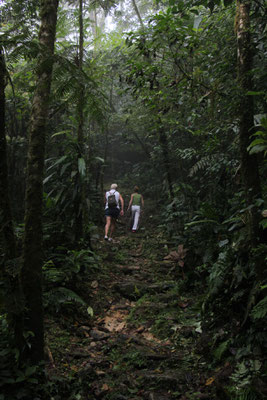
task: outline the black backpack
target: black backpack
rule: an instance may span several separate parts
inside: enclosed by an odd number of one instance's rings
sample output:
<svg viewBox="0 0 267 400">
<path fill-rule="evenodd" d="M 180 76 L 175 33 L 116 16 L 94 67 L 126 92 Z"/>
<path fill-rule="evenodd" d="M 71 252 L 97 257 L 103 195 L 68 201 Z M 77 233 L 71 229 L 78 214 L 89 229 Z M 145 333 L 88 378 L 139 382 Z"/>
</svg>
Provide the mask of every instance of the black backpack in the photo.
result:
<svg viewBox="0 0 267 400">
<path fill-rule="evenodd" d="M 108 206 L 109 208 L 113 208 L 117 207 L 117 203 L 115 194 L 116 192 L 116 190 L 113 194 L 109 194 L 108 199 Z"/>
</svg>

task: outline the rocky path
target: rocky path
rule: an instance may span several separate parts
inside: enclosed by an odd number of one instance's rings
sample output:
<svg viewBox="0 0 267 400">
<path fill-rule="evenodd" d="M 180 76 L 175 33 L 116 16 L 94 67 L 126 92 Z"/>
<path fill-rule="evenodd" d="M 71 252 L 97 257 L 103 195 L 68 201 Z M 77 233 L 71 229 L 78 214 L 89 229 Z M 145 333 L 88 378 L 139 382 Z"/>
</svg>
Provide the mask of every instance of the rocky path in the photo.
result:
<svg viewBox="0 0 267 400">
<path fill-rule="evenodd" d="M 119 238 L 112 243 L 100 242 L 98 246 L 104 261 L 101 269 L 88 284 L 90 288 L 90 302 L 94 315 L 89 320 L 74 318 L 73 329 L 60 354 L 60 362 L 65 374 L 73 373 L 83 387 L 84 397 L 77 397 L 81 399 L 133 400 L 146 399 L 150 400 L 187 399 L 210 399 L 210 390 L 201 357 L 196 351 L 196 342 L 199 337 L 199 312 L 196 300 L 182 294 L 183 279 L 179 270 L 171 264 L 164 262 L 166 247 L 160 238 L 151 238 L 145 230 L 134 235 L 119 229 L 117 234 Z"/>
</svg>

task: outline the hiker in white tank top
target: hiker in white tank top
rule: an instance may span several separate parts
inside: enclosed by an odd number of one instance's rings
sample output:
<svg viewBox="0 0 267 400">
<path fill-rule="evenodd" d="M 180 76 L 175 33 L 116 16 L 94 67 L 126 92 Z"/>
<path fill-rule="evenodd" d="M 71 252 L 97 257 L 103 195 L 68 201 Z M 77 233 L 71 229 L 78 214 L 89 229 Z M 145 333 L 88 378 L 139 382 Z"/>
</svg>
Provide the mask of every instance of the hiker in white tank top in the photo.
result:
<svg viewBox="0 0 267 400">
<path fill-rule="evenodd" d="M 110 241 L 112 241 L 113 231 L 114 233 L 116 221 L 120 214 L 122 217 L 124 214 L 124 201 L 121 195 L 117 190 L 117 184 L 112 184 L 109 191 L 106 192 L 104 197 L 105 211 L 106 222 L 105 227 L 105 234 L 104 239 Z M 111 205 L 109 201 L 109 196 L 115 196 L 115 204 Z"/>
<path fill-rule="evenodd" d="M 140 194 L 139 193 L 139 189 L 136 185 L 134 188 L 134 193 L 131 194 L 131 197 L 127 211 L 130 209 L 131 209 L 132 219 L 133 224 L 132 228 L 132 232 L 136 232 L 138 227 L 139 220 L 141 211 L 141 208 L 144 209 L 144 200 L 142 195 Z"/>
</svg>

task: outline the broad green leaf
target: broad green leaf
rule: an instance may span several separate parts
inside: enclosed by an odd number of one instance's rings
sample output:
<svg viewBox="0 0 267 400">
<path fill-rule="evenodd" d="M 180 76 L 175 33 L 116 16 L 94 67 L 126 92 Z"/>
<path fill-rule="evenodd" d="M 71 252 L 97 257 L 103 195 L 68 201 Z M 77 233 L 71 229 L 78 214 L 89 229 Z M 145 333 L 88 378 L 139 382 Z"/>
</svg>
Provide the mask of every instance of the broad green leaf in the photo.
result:
<svg viewBox="0 0 267 400">
<path fill-rule="evenodd" d="M 47 170 L 49 170 L 62 163 L 66 160 L 67 156 L 65 155 L 63 156 L 56 161 L 55 163 L 50 166 Z"/>
<path fill-rule="evenodd" d="M 226 239 L 219 242 L 219 247 L 222 247 L 229 243 L 229 241 L 230 240 Z"/>
<path fill-rule="evenodd" d="M 63 165 L 61 169 L 60 176 L 64 176 L 63 175 L 66 170 L 71 164 L 72 163 L 67 163 Z"/>
<path fill-rule="evenodd" d="M 252 146 L 250 150 L 249 148 L 249 153 L 252 154 L 256 154 L 262 152 L 267 151 L 267 146 L 265 145 L 254 145 L 253 148 Z"/>
<path fill-rule="evenodd" d="M 47 177 L 43 180 L 43 184 L 45 185 L 51 178 L 53 176 L 57 173 L 55 172 L 52 173 L 52 174 Z"/>
<path fill-rule="evenodd" d="M 199 15 L 194 18 L 194 23 L 193 28 L 197 30 L 198 29 L 200 24 L 202 20 L 203 19 L 201 15 Z"/>
<path fill-rule="evenodd" d="M 248 90 L 247 95 L 255 96 L 264 95 L 264 92 L 262 91 L 249 91 Z"/>
<path fill-rule="evenodd" d="M 78 175 L 77 174 L 77 171 L 72 171 L 71 174 L 71 179 L 75 177 L 74 176 Z"/>
<path fill-rule="evenodd" d="M 100 161 L 102 163 L 106 162 L 105 161 L 103 158 L 99 157 L 95 157 L 95 160 Z"/>
<path fill-rule="evenodd" d="M 91 309 L 93 308 L 89 306 L 87 309 L 87 313 L 92 317 L 93 317 L 94 313 L 93 309 Z"/>
<path fill-rule="evenodd" d="M 78 167 L 79 173 L 82 175 L 80 176 L 85 176 L 86 168 L 86 164 L 84 158 L 79 158 L 78 161 Z"/>
<path fill-rule="evenodd" d="M 71 137 L 71 131 L 69 130 L 65 130 L 58 132 L 54 134 L 51 136 L 52 138 L 57 136 L 64 135 L 64 134 L 70 137 Z"/>
</svg>

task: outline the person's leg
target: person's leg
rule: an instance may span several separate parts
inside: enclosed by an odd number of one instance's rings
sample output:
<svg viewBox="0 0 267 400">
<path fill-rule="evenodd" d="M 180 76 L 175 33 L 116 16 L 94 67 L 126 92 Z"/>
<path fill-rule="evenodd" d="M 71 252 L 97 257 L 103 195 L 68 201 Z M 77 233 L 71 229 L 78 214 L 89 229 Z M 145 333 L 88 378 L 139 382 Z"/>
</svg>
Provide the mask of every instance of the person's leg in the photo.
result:
<svg viewBox="0 0 267 400">
<path fill-rule="evenodd" d="M 136 231 L 137 230 L 140 214 L 140 206 L 134 206 L 134 222 L 132 230 Z"/>
<path fill-rule="evenodd" d="M 106 220 L 105 231 L 105 237 L 109 236 L 108 235 L 109 230 L 111 226 L 111 220 L 112 220 L 111 216 L 106 216 Z"/>
<path fill-rule="evenodd" d="M 130 224 L 130 232 L 133 228 L 134 216 L 133 207 L 132 205 L 131 209 L 131 213 Z"/>
<path fill-rule="evenodd" d="M 110 231 L 110 238 L 112 238 L 113 233 L 115 229 L 116 219 L 117 218 L 111 218 Z"/>
<path fill-rule="evenodd" d="M 132 206 L 131 209 L 131 227 L 132 231 L 134 229 L 133 226 L 134 226 L 135 212 L 136 211 L 135 206 Z"/>
</svg>

